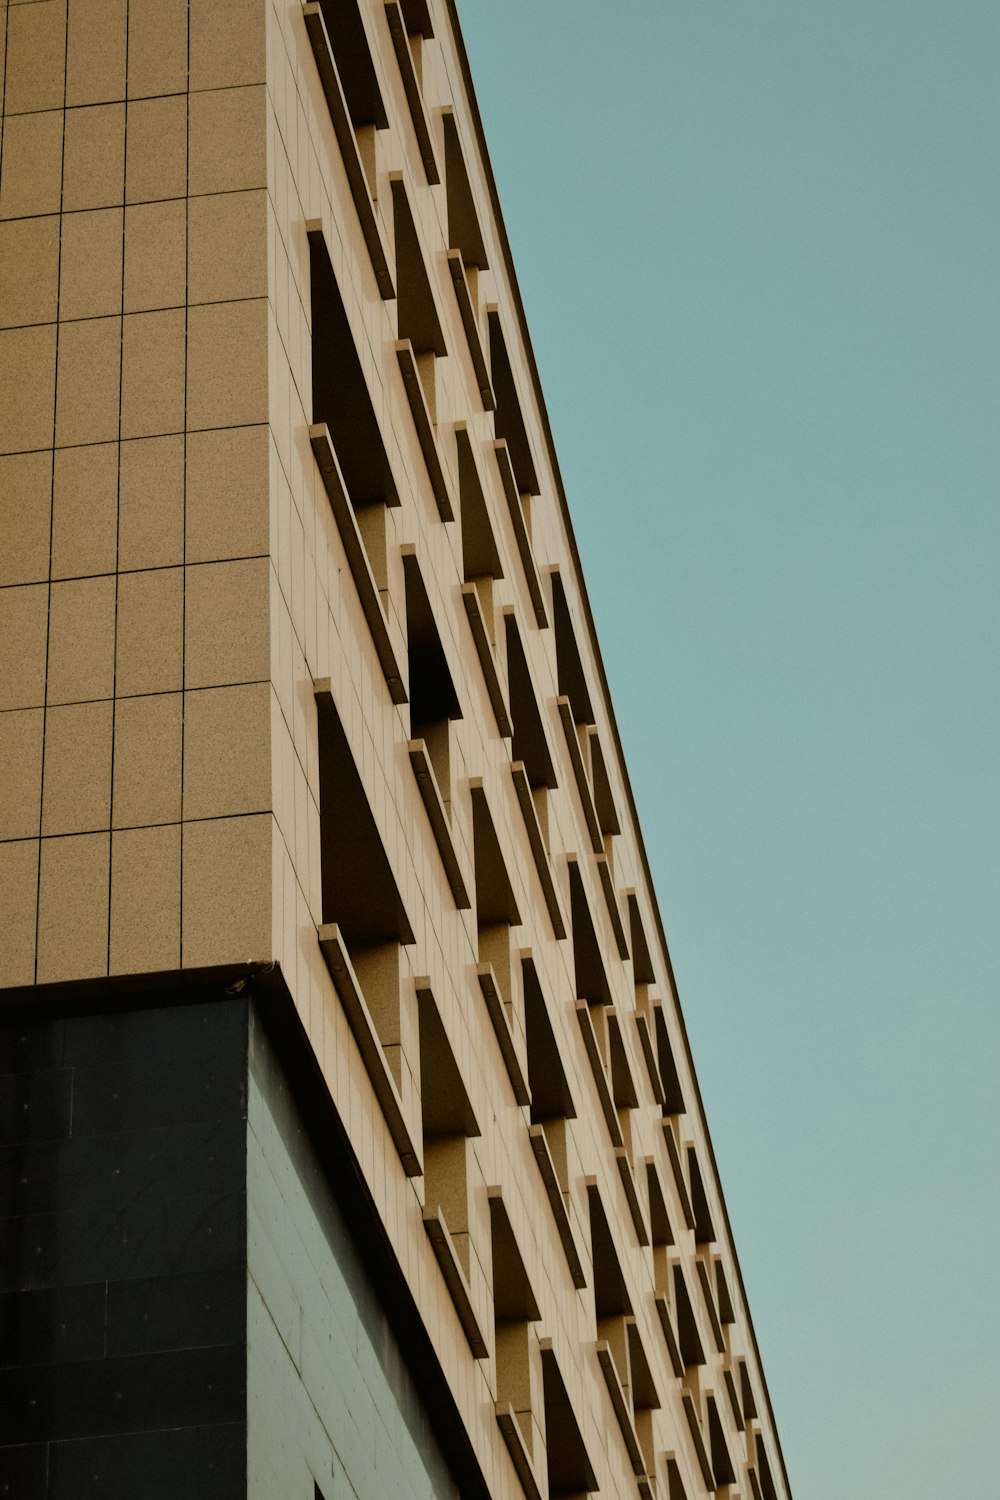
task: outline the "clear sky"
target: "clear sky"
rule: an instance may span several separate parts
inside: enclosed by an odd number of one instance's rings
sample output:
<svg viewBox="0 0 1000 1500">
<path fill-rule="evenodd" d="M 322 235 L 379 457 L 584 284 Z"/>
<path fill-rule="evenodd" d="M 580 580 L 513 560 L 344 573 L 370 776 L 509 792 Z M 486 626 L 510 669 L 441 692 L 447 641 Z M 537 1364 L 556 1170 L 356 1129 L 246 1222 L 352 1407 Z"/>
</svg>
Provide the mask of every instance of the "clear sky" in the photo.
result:
<svg viewBox="0 0 1000 1500">
<path fill-rule="evenodd" d="M 1000 774 L 998 567 L 1000 560 L 1000 3 L 984 0 L 459 0 L 466 40 L 629 765 L 796 1500 L 930 1500 L 1000 1492 Z"/>
</svg>

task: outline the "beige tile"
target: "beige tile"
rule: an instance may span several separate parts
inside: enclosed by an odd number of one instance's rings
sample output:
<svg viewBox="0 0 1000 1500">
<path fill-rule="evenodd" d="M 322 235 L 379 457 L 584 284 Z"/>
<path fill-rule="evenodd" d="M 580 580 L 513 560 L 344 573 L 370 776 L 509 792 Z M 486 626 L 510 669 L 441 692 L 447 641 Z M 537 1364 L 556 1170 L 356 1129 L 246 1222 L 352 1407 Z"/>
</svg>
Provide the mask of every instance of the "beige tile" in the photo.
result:
<svg viewBox="0 0 1000 1500">
<path fill-rule="evenodd" d="M 52 578 L 73 578 L 113 572 L 116 566 L 118 499 L 118 444 L 109 443 L 55 450 L 52 514 Z"/>
<path fill-rule="evenodd" d="M 185 95 L 129 101 L 126 188 L 126 203 L 182 198 L 187 192 L 187 99 Z"/>
<path fill-rule="evenodd" d="M 267 305 L 265 298 L 252 301 L 206 305 L 190 309 L 188 328 L 188 427 L 194 429 L 256 424 L 268 420 Z"/>
<path fill-rule="evenodd" d="M 190 102 L 190 165 L 189 190 L 192 195 L 266 187 L 266 156 L 265 89 L 259 86 L 191 94 Z"/>
<path fill-rule="evenodd" d="M 71 0 L 69 11 L 69 28 L 66 71 L 66 102 L 68 106 L 87 105 L 125 98 L 126 28 L 127 0 Z"/>
<path fill-rule="evenodd" d="M 8 115 L 63 108 L 66 37 L 65 7 L 58 5 L 36 5 L 3 10 L 9 17 L 7 24 L 7 50 L 4 109 Z"/>
<path fill-rule="evenodd" d="M 187 0 L 129 0 L 128 51 L 128 96 L 134 98 L 183 92 L 187 86 L 188 45 Z"/>
<path fill-rule="evenodd" d="M 186 294 L 186 202 L 182 199 L 131 205 L 125 212 L 125 256 L 124 307 L 125 313 L 183 306 Z"/>
<path fill-rule="evenodd" d="M 125 315 L 123 327 L 121 410 L 121 434 L 123 438 L 135 438 L 180 431 L 184 428 L 185 375 L 185 310 L 179 309 Z"/>
<path fill-rule="evenodd" d="M 181 816 L 182 698 L 180 693 L 119 699 L 116 704 L 115 721 L 112 821 L 114 827 L 142 826 L 179 821 Z"/>
<path fill-rule="evenodd" d="M 37 706 L 45 702 L 46 649 L 49 589 L 47 584 L 0 589 L 0 710 Z"/>
<path fill-rule="evenodd" d="M 59 314 L 64 320 L 118 315 L 122 304 L 122 261 L 123 211 L 120 207 L 67 214 L 62 219 L 62 250 L 59 285 Z"/>
<path fill-rule="evenodd" d="M 192 688 L 265 680 L 269 675 L 269 564 L 266 558 L 197 565 L 186 569 L 185 649 L 185 684 Z"/>
<path fill-rule="evenodd" d="M 34 982 L 39 843 L 36 839 L 0 845 L 0 906 L 5 918 L 0 924 L 0 968 L 6 985 L 15 986 L 28 985 Z"/>
<path fill-rule="evenodd" d="M 56 321 L 59 284 L 59 217 L 52 215 L 0 222 L 0 325 L 7 327 Z"/>
<path fill-rule="evenodd" d="M 42 745 L 45 713 L 42 708 L 0 713 L 0 800 L 0 841 L 38 837 L 41 795 Z"/>
<path fill-rule="evenodd" d="M 121 321 L 116 317 L 66 323 L 60 326 L 56 430 L 56 446 L 112 441 L 118 439 L 120 389 Z"/>
<path fill-rule="evenodd" d="M 187 477 L 187 561 L 196 562 L 267 554 L 269 544 L 269 483 L 267 427 L 258 426 L 194 432 L 188 438 Z"/>
<path fill-rule="evenodd" d="M 184 606 L 184 571 L 181 567 L 120 574 L 118 592 L 118 633 L 116 663 L 116 690 L 119 696 L 169 692 L 181 689 L 183 677 L 182 651 Z"/>
<path fill-rule="evenodd" d="M 179 435 L 124 441 L 121 446 L 119 509 L 119 568 L 123 570 L 165 567 L 182 563 L 184 555 L 184 438 Z"/>
<path fill-rule="evenodd" d="M 51 450 L 0 457 L 0 535 L 5 539 L 0 551 L 0 585 L 43 581 L 48 577 L 51 514 L 52 458 Z"/>
<path fill-rule="evenodd" d="M 268 815 L 185 823 L 183 837 L 183 967 L 188 968 L 217 964 L 268 961 L 271 951 L 271 863 L 272 818 Z"/>
<path fill-rule="evenodd" d="M 53 583 L 49 632 L 47 697 L 49 704 L 110 698 L 114 691 L 115 610 L 115 580 L 114 575 Z"/>
<path fill-rule="evenodd" d="M 50 447 L 52 440 L 52 419 L 55 388 L 56 325 L 0 330 L 0 454 Z"/>
<path fill-rule="evenodd" d="M 50 707 L 46 713 L 44 771 L 42 803 L 42 835 L 58 835 L 96 831 L 110 826 L 112 755 L 113 702 L 106 701 Z"/>
<path fill-rule="evenodd" d="M 63 112 L 59 110 L 21 116 L 7 115 L 3 122 L 3 172 L 0 178 L 0 219 L 59 213 L 61 199 Z"/>
<path fill-rule="evenodd" d="M 265 82 L 265 28 L 266 0 L 234 0 L 221 7 L 214 0 L 191 0 L 190 13 L 191 67 L 190 86 L 193 91 Z"/>
<path fill-rule="evenodd" d="M 111 861 L 110 970 L 111 974 L 146 973 L 180 967 L 181 830 L 179 825 L 159 827 L 139 828 L 113 833 Z"/>
<path fill-rule="evenodd" d="M 203 196 L 191 200 L 189 221 L 188 300 L 193 303 L 219 302 L 267 295 L 267 227 L 265 190 Z"/>
<path fill-rule="evenodd" d="M 185 694 L 184 723 L 184 819 L 204 819 L 270 809 L 270 687 L 268 682 L 248 685 L 213 688 Z"/>
<path fill-rule="evenodd" d="M 124 199 L 125 109 L 124 104 L 107 104 L 69 110 L 66 114 L 62 203 L 64 211 L 119 205 Z"/>
<path fill-rule="evenodd" d="M 110 833 L 42 839 L 39 895 L 37 981 L 43 983 L 98 977 L 107 972 Z"/>
</svg>

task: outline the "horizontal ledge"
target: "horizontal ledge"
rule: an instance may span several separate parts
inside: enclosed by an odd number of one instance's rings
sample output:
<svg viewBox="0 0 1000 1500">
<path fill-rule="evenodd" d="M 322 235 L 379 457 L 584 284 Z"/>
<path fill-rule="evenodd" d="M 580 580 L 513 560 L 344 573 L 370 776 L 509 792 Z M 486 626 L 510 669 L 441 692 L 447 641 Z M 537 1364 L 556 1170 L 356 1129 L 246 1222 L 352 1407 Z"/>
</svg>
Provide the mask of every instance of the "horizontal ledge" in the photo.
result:
<svg viewBox="0 0 1000 1500">
<path fill-rule="evenodd" d="M 467 1281 L 451 1236 L 440 1209 L 425 1209 L 423 1215 L 424 1228 L 430 1240 L 471 1351 L 476 1359 L 487 1359 L 489 1351 L 473 1307 Z"/>
<path fill-rule="evenodd" d="M 529 1126 L 529 1139 L 546 1191 L 569 1267 L 573 1284 L 578 1290 L 586 1287 L 586 1278 L 556 1172 L 542 1124 L 537 1124 Z"/>
<path fill-rule="evenodd" d="M 471 909 L 471 901 L 461 868 L 440 789 L 424 740 L 416 739 L 407 742 L 408 755 L 456 905 L 461 910 Z"/>
<path fill-rule="evenodd" d="M 490 641 L 478 591 L 473 583 L 462 584 L 462 598 L 493 711 L 501 738 L 510 738 L 513 732 L 491 642 Z"/>
<path fill-rule="evenodd" d="M 511 764 L 511 772 L 518 800 L 524 820 L 533 857 L 542 887 L 544 897 L 555 936 L 561 940 L 566 938 L 567 932 L 548 856 L 523 762 L 516 761 Z"/>
<path fill-rule="evenodd" d="M 309 437 L 327 493 L 361 605 L 389 691 L 392 702 L 401 705 L 408 701 L 405 683 L 390 636 L 386 615 L 328 428 L 325 423 L 309 427 Z"/>
<path fill-rule="evenodd" d="M 597 1089 L 600 1103 L 614 1148 L 625 1146 L 620 1125 L 605 1066 L 600 1051 L 590 1012 L 590 1003 L 583 999 L 577 999 L 575 1007 L 588 1058 Z"/>
<path fill-rule="evenodd" d="M 449 249 L 447 253 L 447 263 L 453 284 L 462 323 L 470 353 L 482 403 L 485 410 L 494 411 L 496 403 L 490 373 L 479 329 L 476 310 L 473 304 L 461 251 L 457 249 Z"/>
<path fill-rule="evenodd" d="M 584 818 L 594 852 L 599 854 L 604 852 L 603 838 L 579 742 L 578 734 L 569 697 L 563 694 L 556 699 L 568 752 L 583 810 Z"/>
<path fill-rule="evenodd" d="M 377 216 L 353 126 L 334 58 L 332 47 L 318 0 L 311 0 L 303 7 L 303 15 L 336 136 L 341 152 L 349 185 L 382 300 L 390 300 L 396 296 L 390 265 L 389 254 Z"/>
<path fill-rule="evenodd" d="M 385 12 L 415 132 L 427 182 L 431 185 L 437 185 L 441 180 L 428 120 L 410 48 L 406 24 L 397 0 L 385 0 Z"/>
<path fill-rule="evenodd" d="M 614 1361 L 610 1346 L 606 1341 L 599 1341 L 596 1346 L 598 1359 L 633 1469 L 636 1475 L 645 1475 L 645 1464 L 632 1416 Z"/>
<path fill-rule="evenodd" d="M 624 1191 L 640 1246 L 649 1245 L 649 1235 L 643 1215 L 633 1173 L 626 1149 L 622 1146 L 615 1149 L 615 1158 Z"/>
<path fill-rule="evenodd" d="M 412 345 L 407 338 L 396 342 L 395 349 L 417 435 L 441 520 L 449 522 L 455 519 L 447 482 L 442 465 L 433 423 L 420 378 Z"/>
<path fill-rule="evenodd" d="M 549 622 L 545 608 L 541 585 L 507 444 L 504 439 L 494 439 L 493 447 L 516 540 L 537 625 L 541 628 L 546 628 Z"/>
<path fill-rule="evenodd" d="M 543 1500 L 542 1494 L 517 1416 L 509 1402 L 497 1402 L 495 1406 L 496 1419 L 527 1500 Z"/>
<path fill-rule="evenodd" d="M 338 925 L 333 923 L 321 926 L 318 931 L 319 944 L 364 1063 L 370 1080 L 406 1174 L 411 1177 L 422 1175 L 423 1169 L 419 1149 L 407 1125 L 401 1100 L 373 1020 Z"/>
<path fill-rule="evenodd" d="M 531 1094 L 518 1054 L 514 1035 L 508 1017 L 506 1004 L 500 992 L 492 964 L 483 962 L 477 966 L 477 977 L 496 1036 L 517 1103 L 522 1106 L 530 1106 Z"/>
</svg>

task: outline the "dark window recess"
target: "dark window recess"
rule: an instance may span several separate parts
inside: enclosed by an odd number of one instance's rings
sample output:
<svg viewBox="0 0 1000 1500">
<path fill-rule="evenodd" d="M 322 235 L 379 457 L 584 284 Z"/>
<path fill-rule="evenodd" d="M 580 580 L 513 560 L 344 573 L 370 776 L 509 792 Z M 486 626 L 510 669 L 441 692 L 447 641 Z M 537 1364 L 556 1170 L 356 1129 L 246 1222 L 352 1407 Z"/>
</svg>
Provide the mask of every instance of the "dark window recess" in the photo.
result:
<svg viewBox="0 0 1000 1500">
<path fill-rule="evenodd" d="M 570 1495 L 597 1491 L 598 1484 L 575 1413 L 550 1343 L 542 1342 L 542 1359 L 548 1488 L 550 1495 Z"/>
<path fill-rule="evenodd" d="M 606 837 L 620 834 L 621 830 L 604 755 L 597 729 L 593 726 L 589 731 L 591 763 L 595 805 L 601 830 Z"/>
<path fill-rule="evenodd" d="M 762 1437 L 758 1434 L 755 1441 L 756 1461 L 761 1492 L 764 1500 L 778 1500 L 777 1492 Z"/>
<path fill-rule="evenodd" d="M 711 1463 L 717 1488 L 737 1482 L 717 1405 L 713 1397 L 709 1396 L 707 1402 Z"/>
<path fill-rule="evenodd" d="M 435 298 L 427 271 L 411 209 L 401 174 L 392 174 L 396 260 L 397 264 L 397 312 L 399 337 L 410 341 L 416 354 L 442 356 L 447 352 Z"/>
<path fill-rule="evenodd" d="M 578 643 L 569 610 L 563 582 L 558 570 L 553 569 L 551 576 L 559 694 L 569 698 L 574 720 L 578 725 L 591 725 L 594 721 L 594 712 Z"/>
<path fill-rule="evenodd" d="M 684 1274 L 680 1266 L 673 1266 L 674 1298 L 677 1322 L 678 1345 L 685 1369 L 704 1364 L 706 1360 L 694 1310 L 688 1291 Z"/>
<path fill-rule="evenodd" d="M 466 425 L 461 424 L 456 430 L 459 465 L 459 488 L 462 538 L 463 573 L 466 581 L 503 578 L 504 574 L 480 474 L 472 444 L 473 440 Z"/>
<path fill-rule="evenodd" d="M 496 437 L 506 442 L 517 487 L 521 495 L 538 495 L 540 491 L 533 454 L 520 402 L 517 393 L 514 375 L 497 311 L 491 307 L 488 314 L 491 370 L 496 401 L 495 416 Z"/>
<path fill-rule="evenodd" d="M 526 1038 L 531 1106 L 530 1116 L 532 1123 L 543 1123 L 574 1118 L 577 1114 L 544 996 L 533 964 L 524 964 L 524 981 Z"/>
<path fill-rule="evenodd" d="M 353 958 L 356 949 L 384 943 L 412 943 L 415 939 L 359 773 L 331 696 L 317 696 L 319 739 L 320 819 L 323 922 L 338 924 Z"/>
<path fill-rule="evenodd" d="M 505 615 L 510 704 L 513 727 L 512 755 L 514 760 L 523 762 L 528 781 L 532 789 L 553 789 L 558 785 L 555 770 L 528 665 L 512 611 Z"/>
<path fill-rule="evenodd" d="M 574 861 L 569 864 L 571 900 L 572 935 L 576 997 L 585 1000 L 591 1005 L 606 1006 L 612 1004 L 612 995 L 595 927 L 581 876 Z"/>
<path fill-rule="evenodd" d="M 417 35 L 430 40 L 434 35 L 433 25 L 428 0 L 400 0 L 400 6 L 408 34 L 412 37 Z"/>
<path fill-rule="evenodd" d="M 709 1244 L 715 1240 L 715 1232 L 707 1195 L 696 1151 L 693 1147 L 688 1147 L 687 1153 L 691 1200 L 695 1221 L 695 1239 L 697 1244 Z"/>
<path fill-rule="evenodd" d="M 530 1324 L 540 1318 L 540 1310 L 499 1188 L 490 1188 L 489 1194 L 498 1416 L 514 1462 L 518 1466 L 519 1450 L 526 1450 L 530 1462 L 533 1457 L 533 1416 L 531 1402 L 531 1364 L 533 1335 Z M 510 1434 L 506 1426 L 512 1412 L 519 1434 Z"/>
<path fill-rule="evenodd" d="M 442 113 L 445 141 L 446 191 L 449 248 L 460 250 L 467 275 L 471 271 L 470 281 L 475 282 L 475 272 L 488 269 L 489 263 L 454 111 L 447 107 Z M 469 287 L 473 294 L 473 304 L 478 305 L 475 284 Z"/>
<path fill-rule="evenodd" d="M 602 1320 L 630 1316 L 632 1307 L 608 1219 L 595 1184 L 589 1183 L 588 1195 L 594 1275 L 595 1308 L 599 1326 Z"/>
<path fill-rule="evenodd" d="M 359 514 L 359 525 L 363 508 L 375 503 L 398 506 L 399 498 L 361 362 L 321 230 L 309 234 L 312 306 L 312 351 L 313 423 L 327 425 L 351 503 Z M 373 559 L 373 571 L 379 576 Z"/>
<path fill-rule="evenodd" d="M 462 716 L 459 702 L 415 554 L 404 550 L 405 604 L 408 658 L 410 723 L 411 738 L 424 740 L 443 802 L 450 808 L 451 794 L 450 753 L 450 722 Z"/>
<path fill-rule="evenodd" d="M 675 1460 L 668 1457 L 667 1464 L 668 1483 L 666 1500 L 688 1500 L 687 1495 L 679 1469 Z"/>
<path fill-rule="evenodd" d="M 685 1112 L 685 1104 L 662 1005 L 657 1005 L 655 1009 L 655 1032 L 658 1064 L 665 1097 L 663 1108 L 663 1115 L 677 1115 Z"/>
<path fill-rule="evenodd" d="M 652 961 L 639 910 L 638 901 L 634 892 L 630 892 L 627 897 L 630 943 L 633 966 L 633 978 L 636 985 L 653 985 L 656 981 Z"/>
<path fill-rule="evenodd" d="M 388 128 L 388 119 L 363 21 L 357 0 L 320 0 L 321 9 L 351 122 L 358 140 L 359 149 L 372 196 L 376 196 L 375 132 Z"/>
<path fill-rule="evenodd" d="M 420 982 L 417 989 L 419 1024 L 421 1121 L 423 1134 L 424 1188 L 424 1211 L 442 1215 L 467 1278 L 470 1272 L 468 1161 L 467 1139 L 481 1133 L 458 1065 L 433 993 Z"/>
</svg>

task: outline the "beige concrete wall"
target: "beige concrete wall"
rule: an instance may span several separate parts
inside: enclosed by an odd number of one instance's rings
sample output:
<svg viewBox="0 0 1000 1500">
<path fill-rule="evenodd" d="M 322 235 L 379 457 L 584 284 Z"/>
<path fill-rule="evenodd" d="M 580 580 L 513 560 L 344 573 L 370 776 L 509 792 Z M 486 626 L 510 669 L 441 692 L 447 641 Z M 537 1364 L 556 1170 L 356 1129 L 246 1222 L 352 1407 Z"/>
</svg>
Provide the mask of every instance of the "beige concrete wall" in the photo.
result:
<svg viewBox="0 0 1000 1500">
<path fill-rule="evenodd" d="M 7 919 L 0 940 L 5 983 L 30 985 L 269 956 L 269 727 L 266 188 L 263 10 L 194 0 L 38 0 L 0 10 L 5 55 L 0 211 L 0 755 L 7 770 L 0 807 L 0 882 Z"/>
</svg>

